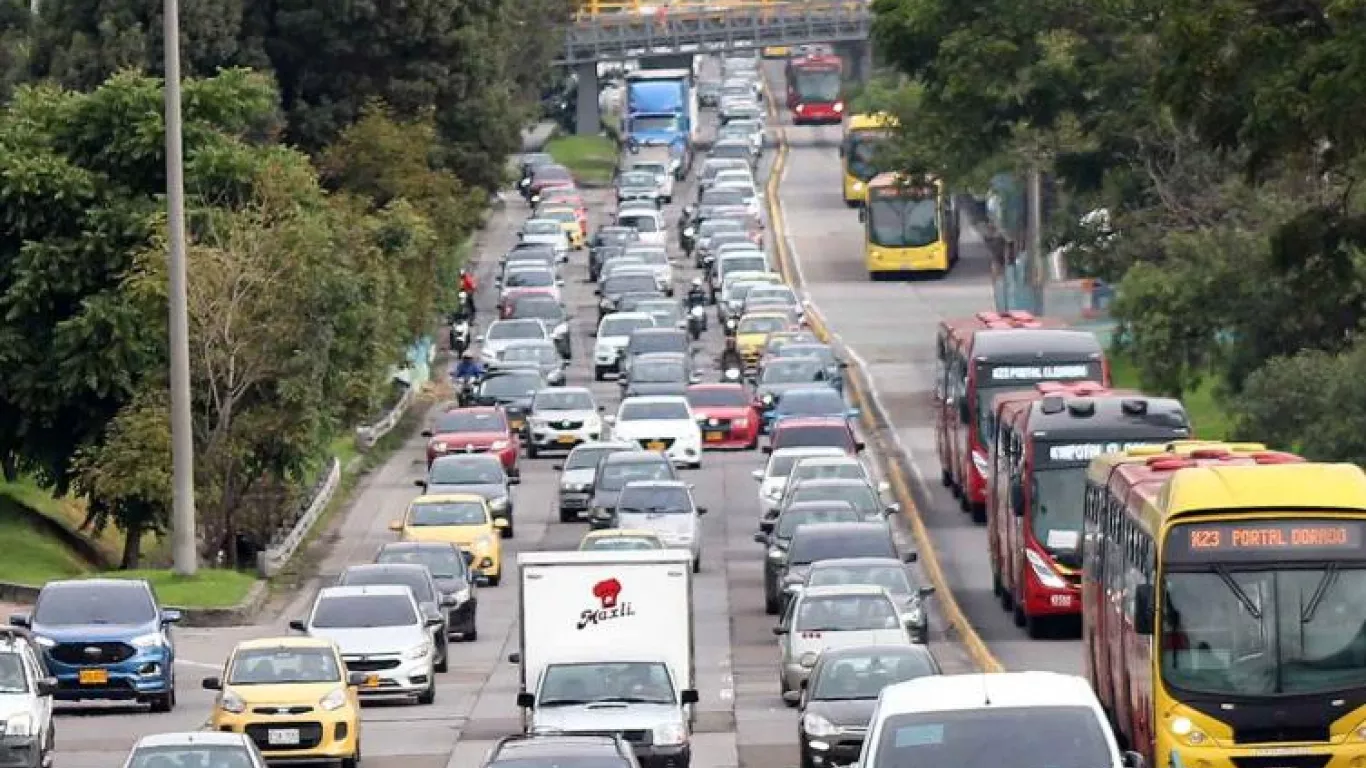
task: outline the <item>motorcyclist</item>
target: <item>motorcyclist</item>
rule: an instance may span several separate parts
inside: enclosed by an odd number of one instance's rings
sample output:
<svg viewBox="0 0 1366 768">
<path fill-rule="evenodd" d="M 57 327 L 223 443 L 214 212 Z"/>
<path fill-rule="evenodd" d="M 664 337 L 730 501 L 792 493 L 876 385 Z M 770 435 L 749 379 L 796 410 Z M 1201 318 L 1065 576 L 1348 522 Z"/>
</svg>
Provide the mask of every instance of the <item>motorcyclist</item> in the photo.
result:
<svg viewBox="0 0 1366 768">
<path fill-rule="evenodd" d="M 464 300 L 467 312 L 472 315 L 475 310 L 474 298 L 476 292 L 477 284 L 472 272 L 467 269 L 462 269 L 460 275 L 460 289 L 465 295 Z"/>
<path fill-rule="evenodd" d="M 739 351 L 736 340 L 733 336 L 725 338 L 725 345 L 723 350 L 719 359 L 719 368 L 723 373 L 730 369 L 743 370 L 743 359 Z"/>
<path fill-rule="evenodd" d="M 485 369 L 483 365 L 475 359 L 471 352 L 466 351 L 462 353 L 460 361 L 452 371 L 452 378 L 458 381 L 464 379 L 478 379 L 483 377 L 485 373 Z"/>
<path fill-rule="evenodd" d="M 686 298 L 686 302 L 688 307 L 700 306 L 705 304 L 707 296 L 701 278 L 696 277 L 692 279 Z"/>
</svg>

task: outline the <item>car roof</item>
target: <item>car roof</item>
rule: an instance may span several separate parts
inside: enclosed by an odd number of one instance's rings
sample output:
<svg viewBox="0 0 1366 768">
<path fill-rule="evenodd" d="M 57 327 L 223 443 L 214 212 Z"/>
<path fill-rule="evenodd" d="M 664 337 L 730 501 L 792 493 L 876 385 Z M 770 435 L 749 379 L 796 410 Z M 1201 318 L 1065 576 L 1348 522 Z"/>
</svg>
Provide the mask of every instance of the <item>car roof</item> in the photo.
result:
<svg viewBox="0 0 1366 768">
<path fill-rule="evenodd" d="M 491 461 L 496 462 L 501 466 L 501 461 L 496 454 L 488 453 L 449 453 L 444 455 L 438 456 L 433 460 L 432 466 L 439 462 L 453 463 L 458 462 L 463 462 L 472 463 L 477 461 L 488 463 Z"/>
<path fill-rule="evenodd" d="M 406 585 L 357 585 L 337 586 L 323 587 L 318 594 L 318 600 L 329 597 L 372 596 L 401 596 L 412 597 L 412 590 Z"/>
<path fill-rule="evenodd" d="M 586 755 L 602 755 L 610 751 L 615 756 L 625 759 L 617 740 L 611 736 L 554 734 L 550 735 L 538 735 L 525 736 L 521 735 L 508 738 L 498 742 L 489 761 L 495 764 L 504 753 L 515 753 L 515 759 L 525 759 L 531 757 L 544 757 Z"/>
<path fill-rule="evenodd" d="M 124 588 L 139 589 L 150 593 L 150 584 L 144 579 L 129 579 L 92 577 L 92 578 L 58 580 L 49 581 L 43 586 L 43 590 L 54 589 L 54 590 L 98 588 Z"/>
<path fill-rule="evenodd" d="M 637 481 L 632 481 L 623 486 L 623 491 L 625 488 L 642 487 L 675 488 L 681 488 L 686 489 L 690 486 L 687 482 L 680 480 L 641 480 Z"/>
<path fill-rule="evenodd" d="M 887 686 L 881 693 L 879 709 L 885 714 L 920 712 L 975 710 L 995 707 L 1076 706 L 1096 707 L 1095 696 L 1086 681 L 1077 676 L 1041 671 L 1028 671 L 932 676 L 919 678 Z"/>
<path fill-rule="evenodd" d="M 829 509 L 833 507 L 846 508 L 853 512 L 856 512 L 852 502 L 846 500 L 830 499 L 824 500 L 812 500 L 796 501 L 790 502 L 780 511 L 780 515 L 790 511 L 799 511 L 811 509 Z"/>
<path fill-rule="evenodd" d="M 323 648 L 332 649 L 336 647 L 331 640 L 317 637 L 297 635 L 284 636 L 249 639 L 237 643 L 234 651 L 280 648 Z"/>
<path fill-rule="evenodd" d="M 687 333 L 681 329 L 664 327 L 647 327 L 645 328 L 639 328 L 632 331 L 632 336 L 639 335 L 645 336 L 656 335 L 664 335 L 675 336 Z"/>
<path fill-rule="evenodd" d="M 834 523 L 819 523 L 805 524 L 799 527 L 797 531 L 803 538 L 816 537 L 826 537 L 830 538 L 864 536 L 891 536 L 890 530 L 885 523 L 877 522 L 838 522 Z"/>
<path fill-rule="evenodd" d="M 782 457 L 795 456 L 799 457 L 812 456 L 847 456 L 846 452 L 841 448 L 833 446 L 794 446 L 776 449 L 773 453 L 772 457 Z M 789 421 L 796 421 L 799 419 L 790 419 Z"/>
<path fill-rule="evenodd" d="M 159 733 L 142 736 L 136 743 L 134 748 L 203 745 L 236 746 L 248 747 L 248 737 L 243 733 L 236 733 L 208 730 L 194 731 Z"/>
<path fill-rule="evenodd" d="M 821 427 L 840 426 L 850 428 L 846 416 L 803 416 L 786 418 L 778 422 L 775 426 L 775 430 L 797 429 L 808 427 Z"/>
<path fill-rule="evenodd" d="M 576 393 L 592 395 L 592 390 L 586 387 L 578 386 L 560 386 L 556 387 L 544 387 L 537 390 L 535 394 L 550 393 Z"/>
<path fill-rule="evenodd" d="M 423 550 L 447 550 L 458 553 L 459 549 L 456 544 L 444 541 L 395 541 L 382 544 L 377 553 L 390 552 L 418 551 Z"/>
<path fill-rule="evenodd" d="M 898 568 L 904 568 L 904 563 L 896 558 L 886 557 L 853 557 L 847 558 L 824 559 L 811 564 L 811 570 L 831 568 L 871 566 L 894 566 Z"/>
<path fill-rule="evenodd" d="M 646 404 L 671 404 L 680 403 L 687 404 L 686 396 L 678 395 L 652 395 L 648 396 L 634 396 L 628 399 L 631 402 Z M 623 400 L 624 404 L 628 400 Z"/>
<path fill-rule="evenodd" d="M 366 564 L 358 564 L 347 566 L 342 572 L 341 577 L 344 578 L 349 574 L 365 575 L 370 574 L 378 574 L 382 575 L 393 574 L 419 575 L 430 572 L 426 565 L 410 563 L 370 563 Z"/>
<path fill-rule="evenodd" d="M 815 586 L 804 589 L 801 596 L 805 598 L 816 597 L 870 596 L 887 594 L 885 588 L 877 585 L 857 584 L 845 584 L 841 585 Z M 845 523 L 838 523 L 834 525 L 848 525 Z"/>
<path fill-rule="evenodd" d="M 623 319 L 644 319 L 654 323 L 654 318 L 648 313 L 642 312 L 629 311 L 614 313 L 604 316 L 600 322 L 600 325 L 612 318 Z"/>
<path fill-rule="evenodd" d="M 633 538 L 659 538 L 658 532 L 649 530 L 639 529 L 604 529 L 588 531 L 584 536 L 585 539 L 612 538 L 626 537 Z"/>
<path fill-rule="evenodd" d="M 668 457 L 659 452 L 633 449 L 631 450 L 617 452 L 604 457 L 603 461 L 613 463 L 642 463 L 649 462 L 656 463 L 669 462 Z"/>
<path fill-rule="evenodd" d="M 700 390 L 718 390 L 733 391 L 738 390 L 744 393 L 745 389 L 744 385 L 731 382 L 705 382 L 707 383 L 690 384 L 687 391 Z"/>
<path fill-rule="evenodd" d="M 623 441 L 592 441 L 581 443 L 572 449 L 571 453 L 584 449 L 599 450 L 636 451 L 638 449 L 636 444 Z"/>
<path fill-rule="evenodd" d="M 836 449 L 840 451 L 838 454 L 832 453 L 828 455 L 819 455 L 802 458 L 798 460 L 798 463 L 804 466 L 852 465 L 867 469 L 862 461 L 846 453 L 841 449 Z"/>
</svg>

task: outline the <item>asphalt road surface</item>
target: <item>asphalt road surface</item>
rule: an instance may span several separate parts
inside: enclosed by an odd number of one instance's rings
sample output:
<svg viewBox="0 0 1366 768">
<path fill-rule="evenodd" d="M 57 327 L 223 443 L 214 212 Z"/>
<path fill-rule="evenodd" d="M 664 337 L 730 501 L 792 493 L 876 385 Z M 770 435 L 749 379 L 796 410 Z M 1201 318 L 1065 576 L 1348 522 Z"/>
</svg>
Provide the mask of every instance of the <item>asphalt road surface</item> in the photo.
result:
<svg viewBox="0 0 1366 768">
<path fill-rule="evenodd" d="M 1044 670 L 1081 674 L 1080 643 L 1070 638 L 1030 640 L 993 597 L 984 525 L 975 525 L 939 481 L 940 472 L 935 445 L 932 400 L 937 322 L 943 317 L 959 317 L 994 308 L 989 259 L 980 234 L 963 220 L 960 262 L 945 279 L 908 282 L 870 282 L 862 258 L 862 227 L 855 212 L 845 206 L 841 196 L 842 165 L 837 149 L 843 135 L 841 126 L 792 126 L 784 110 L 782 123 L 790 150 L 780 184 L 780 198 L 789 237 L 788 242 L 809 300 L 815 304 L 833 333 L 865 371 L 879 401 L 895 425 L 895 438 L 910 460 L 911 482 L 920 486 L 930 503 L 920 510 L 951 590 L 973 627 L 1007 670 Z M 777 93 L 784 83 L 781 64 L 769 62 L 765 70 Z"/>
<path fill-rule="evenodd" d="M 692 760 L 700 768 L 789 768 L 797 765 L 795 713 L 779 699 L 774 621 L 762 609 L 761 548 L 751 540 L 757 526 L 757 487 L 749 472 L 761 466 L 761 452 L 707 453 L 702 470 L 685 472 L 709 513 L 703 520 L 703 567 L 694 589 L 699 705 Z M 200 689 L 200 678 L 217 674 L 228 652 L 241 639 L 286 634 L 288 620 L 303 617 L 317 588 L 350 564 L 369 562 L 377 548 L 395 536 L 386 527 L 418 492 L 413 483 L 424 471 L 422 438 L 415 437 L 366 479 L 328 537 L 332 542 L 316 582 L 276 602 L 257 625 L 209 630 L 177 630 L 179 707 L 171 714 L 153 715 L 139 709 L 84 705 L 63 710 L 58 719 L 56 764 L 62 768 L 102 768 L 115 764 L 142 734 L 201 728 L 210 712 L 214 694 Z M 366 766 L 373 768 L 474 768 L 497 738 L 519 730 L 517 667 L 505 660 L 516 645 L 516 572 L 498 587 L 479 590 L 478 642 L 451 645 L 451 671 L 440 675 L 434 705 L 367 705 L 362 723 Z M 854 218 L 835 199 L 834 148 L 798 148 L 788 172 L 791 194 L 787 218 L 807 252 L 841 268 L 806 271 L 819 282 L 813 287 L 840 331 L 851 331 L 851 319 L 875 318 L 878 307 L 858 308 L 847 285 L 857 285 Z M 516 551 L 575 549 L 586 525 L 558 523 L 554 504 L 557 485 L 556 458 L 522 459 L 523 483 L 515 488 L 517 538 L 505 541 L 505 562 L 515 571 Z M 597 304 L 586 276 L 586 254 L 577 253 L 566 270 L 565 299 L 573 317 L 575 359 L 568 384 L 591 386 L 610 412 L 615 410 L 619 390 L 614 382 L 592 383 L 588 363 Z M 517 195 L 509 193 L 507 207 L 494 215 L 480 242 L 481 320 L 487 323 L 493 303 L 490 272 L 528 212 Z M 696 363 L 707 380 L 715 380 L 720 326 L 713 320 Z M 947 671 L 969 671 L 954 648 L 938 646 L 939 628 L 931 625 L 932 641 Z M 836 242 L 848 253 L 820 252 L 812 237 L 827 228 L 843 238 Z M 594 224 L 604 220 L 610 190 L 588 191 Z M 666 213 L 671 225 L 692 193 L 692 182 L 681 186 Z M 676 275 L 681 290 L 695 274 L 682 258 Z M 880 302 L 896 301 L 900 286 L 885 286 Z M 796 213 L 808 206 L 820 209 L 814 221 Z M 862 347 L 870 357 L 897 351 Z M 769 151 L 760 169 L 765 176 L 774 153 Z M 896 374 L 879 366 L 879 376 Z"/>
</svg>

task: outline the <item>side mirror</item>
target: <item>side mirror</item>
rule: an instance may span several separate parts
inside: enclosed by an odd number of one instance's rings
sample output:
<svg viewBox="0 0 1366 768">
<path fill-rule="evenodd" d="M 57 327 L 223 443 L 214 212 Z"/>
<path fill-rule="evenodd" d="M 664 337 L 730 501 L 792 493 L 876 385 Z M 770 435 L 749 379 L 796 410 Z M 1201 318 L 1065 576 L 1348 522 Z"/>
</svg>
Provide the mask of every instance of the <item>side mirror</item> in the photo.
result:
<svg viewBox="0 0 1366 768">
<path fill-rule="evenodd" d="M 1121 754 L 1123 768 L 1144 768 L 1145 764 L 1145 760 L 1141 754 L 1134 751 L 1126 751 Z"/>
<path fill-rule="evenodd" d="M 862 207 L 860 207 L 857 213 L 859 222 L 866 222 L 867 216 L 865 209 Z"/>
<path fill-rule="evenodd" d="M 468 550 L 461 550 L 461 555 L 467 566 L 473 563 L 475 559 L 475 556 L 473 552 Z"/>
<path fill-rule="evenodd" d="M 852 408 L 847 410 L 846 414 L 848 418 L 857 418 L 861 413 L 860 409 Z"/>
<path fill-rule="evenodd" d="M 610 426 L 616 423 L 616 415 L 606 415 L 603 419 L 604 423 Z"/>
<path fill-rule="evenodd" d="M 1142 584 L 1135 587 L 1134 600 L 1134 630 L 1137 635 L 1144 636 L 1150 636 L 1153 632 L 1154 595 L 1152 586 L 1148 584 Z"/>
<path fill-rule="evenodd" d="M 971 422 L 971 414 L 966 399 L 958 399 L 957 403 L 958 412 L 960 423 L 967 424 Z"/>
<path fill-rule="evenodd" d="M 368 676 L 365 672 L 348 672 L 347 677 L 347 685 L 353 687 L 358 687 L 366 684 Z"/>
<path fill-rule="evenodd" d="M 394 520 L 389 523 L 388 528 L 392 531 L 399 532 L 403 530 L 403 524 L 401 520 Z"/>
<path fill-rule="evenodd" d="M 450 607 L 455 605 L 459 602 L 456 599 L 455 595 L 449 594 L 445 594 L 441 596 L 439 603 L 442 607 Z"/>
<path fill-rule="evenodd" d="M 417 487 L 421 488 L 425 491 L 427 487 L 427 481 L 423 479 L 414 480 L 413 484 Z"/>
<path fill-rule="evenodd" d="M 862 441 L 855 441 L 855 450 L 860 453 L 866 449 L 866 444 Z"/>
<path fill-rule="evenodd" d="M 176 609 L 163 609 L 161 613 L 161 622 L 164 624 L 175 624 L 182 621 L 183 616 L 181 611 Z"/>
<path fill-rule="evenodd" d="M 522 691 L 517 696 L 517 702 L 518 706 L 527 709 L 534 708 L 535 698 L 533 693 Z"/>
<path fill-rule="evenodd" d="M 892 515 L 897 514 L 901 512 L 901 507 L 899 503 L 894 502 L 889 504 L 885 508 L 885 513 L 888 515 Z"/>
<path fill-rule="evenodd" d="M 772 629 L 772 633 L 777 636 L 784 635 L 788 633 L 788 629 L 784 626 L 776 626 Z"/>
<path fill-rule="evenodd" d="M 698 515 L 705 515 L 708 511 L 708 507 L 696 507 L 696 511 Z"/>
<path fill-rule="evenodd" d="M 768 445 L 764 445 L 761 449 L 763 453 L 767 454 L 771 454 L 773 450 L 772 446 Z"/>
<path fill-rule="evenodd" d="M 304 621 L 298 619 L 289 621 L 289 628 L 294 631 L 303 632 L 307 632 L 307 627 Z"/>
<path fill-rule="evenodd" d="M 25 613 L 23 614 L 14 614 L 10 616 L 9 621 L 10 625 L 22 628 L 31 628 L 31 618 L 29 614 Z"/>
<path fill-rule="evenodd" d="M 753 539 L 756 543 L 767 544 L 768 540 L 767 536 L 763 531 L 754 533 Z"/>
<path fill-rule="evenodd" d="M 902 559 L 907 563 L 912 563 L 917 562 L 918 558 L 918 553 L 912 550 L 905 553 Z"/>
<path fill-rule="evenodd" d="M 552 471 L 564 471 L 564 464 L 560 463 L 555 463 L 551 465 Z"/>
<path fill-rule="evenodd" d="M 486 576 L 481 574 L 475 578 L 475 582 L 477 586 L 483 587 L 487 587 L 491 585 L 490 579 Z"/>
<path fill-rule="evenodd" d="M 45 677 L 37 681 L 36 689 L 39 696 L 49 697 L 55 695 L 59 688 L 59 682 L 57 678 L 53 677 Z"/>
<path fill-rule="evenodd" d="M 509 663 L 519 664 L 521 661 L 521 654 L 518 652 L 513 652 L 507 655 L 507 659 Z"/>
<path fill-rule="evenodd" d="M 520 474 L 518 475 L 510 476 L 508 479 L 508 485 L 520 485 L 522 481 Z"/>
<path fill-rule="evenodd" d="M 761 482 L 764 478 L 764 471 L 756 469 L 751 472 L 751 477 L 757 482 Z"/>
<path fill-rule="evenodd" d="M 689 376 L 689 380 L 691 384 L 699 384 L 702 380 L 702 376 L 696 373 L 694 373 Z"/>
<path fill-rule="evenodd" d="M 507 520 L 503 518 L 493 518 L 493 527 L 501 530 L 507 528 L 509 524 Z"/>
<path fill-rule="evenodd" d="M 485 340 L 483 335 L 477 335 L 475 338 L 475 342 L 477 343 L 481 343 Z"/>
<path fill-rule="evenodd" d="M 423 438 L 429 438 L 433 437 L 433 431 L 429 429 L 425 429 L 420 433 Z"/>
<path fill-rule="evenodd" d="M 215 677 L 202 678 L 201 686 L 204 690 L 215 691 L 221 690 L 222 686 L 220 678 Z"/>
<path fill-rule="evenodd" d="M 593 294 L 596 296 L 601 296 L 602 294 L 601 288 L 600 287 L 594 289 Z"/>
<path fill-rule="evenodd" d="M 935 587 L 931 586 L 920 586 L 917 591 L 917 595 L 921 598 L 927 598 L 935 593 Z"/>
<path fill-rule="evenodd" d="M 444 622 L 443 618 L 439 616 L 433 616 L 427 618 L 424 623 L 426 627 L 432 628 L 441 626 Z"/>
<path fill-rule="evenodd" d="M 699 702 L 699 698 L 698 691 L 694 689 L 685 689 L 680 692 L 680 700 L 682 704 L 695 704 Z"/>
</svg>

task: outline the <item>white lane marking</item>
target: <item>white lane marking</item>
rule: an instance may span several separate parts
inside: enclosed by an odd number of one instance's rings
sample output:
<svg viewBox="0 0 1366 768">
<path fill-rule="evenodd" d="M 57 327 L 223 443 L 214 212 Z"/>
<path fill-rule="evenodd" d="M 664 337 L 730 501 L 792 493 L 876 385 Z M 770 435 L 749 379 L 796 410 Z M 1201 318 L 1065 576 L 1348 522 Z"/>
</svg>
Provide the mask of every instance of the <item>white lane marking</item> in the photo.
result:
<svg viewBox="0 0 1366 768">
<path fill-rule="evenodd" d="M 213 664 L 185 659 L 178 659 L 174 663 L 178 665 L 202 669 L 218 670 L 222 668 L 222 664 Z"/>
</svg>

